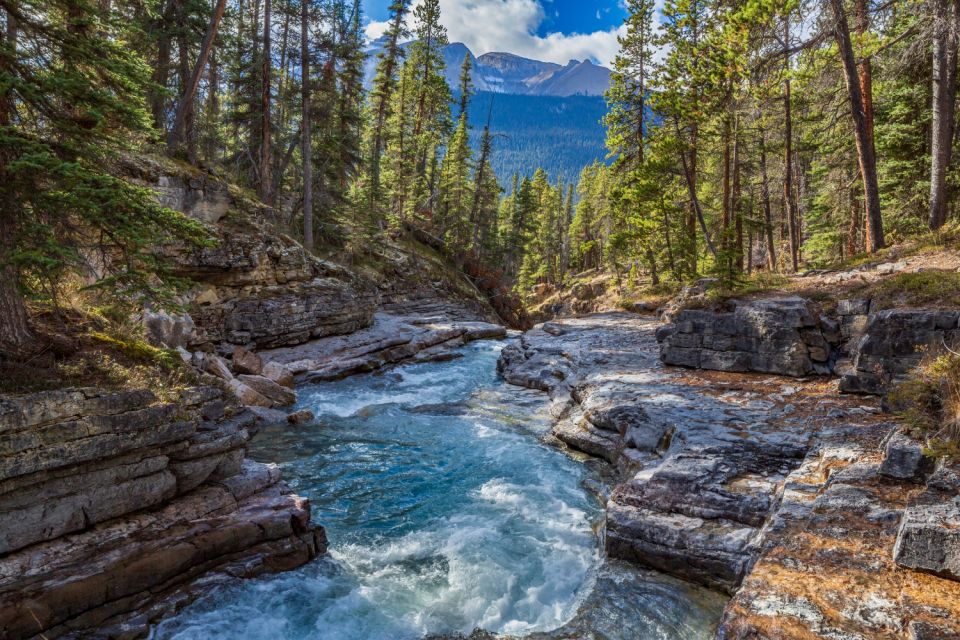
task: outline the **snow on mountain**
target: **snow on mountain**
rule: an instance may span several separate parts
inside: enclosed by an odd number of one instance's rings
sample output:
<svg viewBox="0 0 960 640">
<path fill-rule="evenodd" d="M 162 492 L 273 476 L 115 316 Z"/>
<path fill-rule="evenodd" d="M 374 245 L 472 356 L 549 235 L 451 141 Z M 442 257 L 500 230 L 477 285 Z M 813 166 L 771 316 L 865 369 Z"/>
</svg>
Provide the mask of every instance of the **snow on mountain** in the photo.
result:
<svg viewBox="0 0 960 640">
<path fill-rule="evenodd" d="M 445 48 L 444 57 L 446 65 L 445 76 L 450 86 L 454 88 L 458 87 L 460 71 L 464 58 L 469 56 L 473 64 L 472 78 L 476 90 L 504 94 L 564 97 L 577 95 L 602 96 L 610 86 L 610 70 L 589 61 L 571 60 L 566 66 L 553 63 L 534 60 L 508 53 L 492 52 L 476 57 L 464 43 L 452 43 Z M 383 41 L 371 42 L 366 72 L 366 82 L 368 87 L 374 77 L 378 54 L 382 49 Z"/>
</svg>

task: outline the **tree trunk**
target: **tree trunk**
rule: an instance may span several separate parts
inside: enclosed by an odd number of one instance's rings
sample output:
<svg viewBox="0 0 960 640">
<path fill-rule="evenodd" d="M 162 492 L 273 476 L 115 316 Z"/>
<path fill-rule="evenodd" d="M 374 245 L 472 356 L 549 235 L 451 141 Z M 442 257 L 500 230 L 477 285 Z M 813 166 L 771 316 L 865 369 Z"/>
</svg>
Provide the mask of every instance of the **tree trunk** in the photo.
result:
<svg viewBox="0 0 960 640">
<path fill-rule="evenodd" d="M 213 15 L 202 43 L 199 56 L 196 62 L 189 80 L 184 79 L 184 89 L 177 106 L 174 122 L 168 137 L 168 150 L 175 153 L 183 142 L 184 138 L 189 139 L 193 138 L 193 132 L 187 125 L 188 118 L 192 112 L 197 89 L 214 44 L 219 25 L 225 10 L 226 0 L 217 0 Z M 181 47 L 181 56 L 186 53 Z M 180 63 L 185 65 L 185 59 Z M 195 161 L 195 157 L 190 160 Z"/>
<path fill-rule="evenodd" d="M 301 128 L 302 144 L 303 178 L 303 207 L 304 247 L 309 251 L 313 251 L 314 247 L 313 218 L 313 171 L 311 95 L 309 37 L 309 0 L 301 0 L 301 66 L 302 88 L 302 124 Z"/>
<path fill-rule="evenodd" d="M 676 280 L 680 281 L 682 278 L 677 265 L 674 255 L 670 231 L 670 223 L 667 214 L 667 208 L 663 204 L 663 196 L 661 193 L 661 209 L 664 211 L 663 216 L 664 234 L 667 252 L 668 261 L 670 269 Z"/>
<path fill-rule="evenodd" d="M 865 211 L 867 227 L 867 251 L 874 253 L 885 246 L 883 226 L 880 203 L 876 157 L 872 142 L 871 134 L 863 97 L 846 14 L 842 0 L 831 0 L 836 26 L 834 31 L 839 51 L 850 102 L 857 148 L 858 158 L 864 190 Z"/>
<path fill-rule="evenodd" d="M 207 114 L 210 122 L 220 122 L 220 68 L 216 47 L 211 53 L 208 71 L 208 81 Z M 215 164 L 220 161 L 220 136 L 215 128 L 207 137 L 203 152 L 208 163 Z"/>
<path fill-rule="evenodd" d="M 739 119 L 734 115 L 733 152 L 733 179 L 731 201 L 731 209 L 734 220 L 736 234 L 734 263 L 738 272 L 742 273 L 744 269 L 744 245 L 741 182 L 741 173 L 740 158 L 741 148 L 739 136 Z"/>
<path fill-rule="evenodd" d="M 960 0 L 954 0 L 948 9 L 948 0 L 933 0 L 935 18 L 933 44 L 931 168 L 931 184 L 928 219 L 929 226 L 933 231 L 943 226 L 947 219 L 947 189 L 946 180 L 952 157 L 955 125 L 955 110 L 957 85 L 958 43 L 960 37 Z"/>
<path fill-rule="evenodd" d="M 0 354 L 6 353 L 15 356 L 26 352 L 35 341 L 35 336 L 30 327 L 24 300 L 18 287 L 19 280 L 17 271 L 13 266 L 5 264 L 9 253 L 14 247 L 10 246 L 12 238 L 14 238 L 12 202 L 0 203 Z M 8 12 L 6 29 L 1 41 L 9 51 L 16 53 L 18 34 L 17 20 Z M 8 126 L 12 121 L 14 107 L 9 93 L 0 94 L 0 126 Z M 0 147 L 0 184 L 6 183 L 5 174 L 9 155 Z"/>
<path fill-rule="evenodd" d="M 686 153 L 681 150 L 680 155 L 689 195 L 696 218 L 698 220 L 708 248 L 715 260 L 717 257 L 717 251 L 711 239 L 706 225 L 705 220 L 696 191 L 693 174 L 689 167 L 686 156 Z M 696 259 L 694 250 L 694 260 Z"/>
<path fill-rule="evenodd" d="M 157 42 L 157 53 L 156 62 L 151 80 L 155 86 L 150 88 L 148 97 L 155 127 L 162 133 L 166 127 L 166 117 L 165 108 L 166 104 L 165 91 L 169 81 L 171 57 L 171 39 L 168 26 L 169 16 L 174 4 L 173 0 L 169 0 L 160 16 L 152 25 L 155 30 L 161 32 Z"/>
<path fill-rule="evenodd" d="M 656 257 L 652 249 L 648 247 L 646 252 L 651 276 L 651 283 L 654 287 L 660 284 L 660 279 Z"/>
<path fill-rule="evenodd" d="M 766 253 L 767 257 L 768 268 L 771 273 L 777 271 L 777 263 L 776 250 L 774 239 L 773 225 L 767 167 L 765 132 L 761 130 L 760 135 L 760 159 L 761 181 L 761 196 L 763 203 L 766 241 L 767 249 Z"/>
<path fill-rule="evenodd" d="M 263 41 L 262 49 L 261 70 L 262 77 L 259 170 L 259 183 L 258 196 L 268 205 L 273 205 L 273 186 L 272 165 L 273 159 L 271 145 L 271 74 L 272 69 L 271 48 L 271 0 L 265 0 L 264 5 Z"/>
<path fill-rule="evenodd" d="M 790 241 L 791 264 L 793 272 L 797 272 L 799 268 L 798 260 L 799 240 L 798 224 L 793 189 L 792 104 L 790 70 L 790 55 L 786 52 L 785 57 L 784 105 L 785 113 L 785 144 L 784 159 L 785 165 L 783 190 Z M 788 52 L 790 45 L 789 34 L 789 13 L 785 18 L 784 28 L 786 48 Z"/>
<path fill-rule="evenodd" d="M 872 87 L 872 60 L 870 56 L 864 56 L 858 60 L 857 67 L 861 91 L 863 98 L 865 115 L 871 144 L 875 142 L 873 96 Z M 866 35 L 869 29 L 869 13 L 866 0 L 855 0 L 855 24 L 858 35 L 862 38 Z"/>
<path fill-rule="evenodd" d="M 1 276 L 0 281 L 0 354 L 7 354 L 15 357 L 28 353 L 36 342 L 36 337 L 29 325 L 28 316 L 22 295 L 19 290 L 16 270 L 11 267 L 3 267 L 0 271 Z"/>
<path fill-rule="evenodd" d="M 731 166 L 731 124 L 729 114 L 724 118 L 723 127 L 722 183 L 722 196 L 723 200 L 722 211 L 722 227 L 721 250 L 725 255 L 724 259 L 729 260 L 730 232 L 732 216 Z"/>
<path fill-rule="evenodd" d="M 684 171 L 689 190 L 694 194 L 689 205 L 687 223 L 687 232 L 689 273 L 693 277 L 697 276 L 697 235 L 696 228 L 699 211 L 695 201 L 698 160 L 697 146 L 698 142 L 698 127 L 695 122 L 691 128 L 690 166 L 688 171 Z M 682 158 L 686 159 L 686 153 L 682 152 Z"/>
<path fill-rule="evenodd" d="M 859 253 L 859 248 L 858 237 L 861 224 L 860 210 L 862 202 L 862 198 L 860 198 L 854 193 L 855 189 L 851 185 L 850 192 L 850 208 L 851 212 L 850 219 L 850 223 L 848 228 L 847 247 L 848 258 Z"/>
</svg>

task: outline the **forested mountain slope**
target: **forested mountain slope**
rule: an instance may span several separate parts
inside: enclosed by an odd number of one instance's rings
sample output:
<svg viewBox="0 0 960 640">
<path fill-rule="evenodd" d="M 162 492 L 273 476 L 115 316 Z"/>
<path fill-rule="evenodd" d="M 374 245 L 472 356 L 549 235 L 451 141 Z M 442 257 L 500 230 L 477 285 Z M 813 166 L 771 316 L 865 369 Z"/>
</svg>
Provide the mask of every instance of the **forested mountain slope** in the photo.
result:
<svg viewBox="0 0 960 640">
<path fill-rule="evenodd" d="M 483 92 L 474 97 L 469 110 L 469 121 L 474 124 L 470 137 L 472 147 L 479 148 L 483 125 L 490 115 L 491 130 L 495 138 L 496 151 L 492 158 L 492 165 L 500 182 L 506 186 L 514 174 L 527 175 L 532 167 L 541 167 L 553 178 L 571 182 L 576 181 L 583 167 L 606 157 L 603 120 L 607 105 L 601 96 L 576 96 L 564 97 L 529 95 L 514 95 Z"/>
</svg>

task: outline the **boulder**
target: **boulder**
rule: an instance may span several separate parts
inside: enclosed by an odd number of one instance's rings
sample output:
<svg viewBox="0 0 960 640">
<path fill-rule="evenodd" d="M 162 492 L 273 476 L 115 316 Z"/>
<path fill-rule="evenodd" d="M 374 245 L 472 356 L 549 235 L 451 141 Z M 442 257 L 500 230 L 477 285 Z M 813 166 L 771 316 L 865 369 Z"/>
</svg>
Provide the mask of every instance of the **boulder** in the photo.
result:
<svg viewBox="0 0 960 640">
<path fill-rule="evenodd" d="M 171 349 L 186 348 L 197 341 L 197 333 L 195 324 L 190 314 L 171 314 L 161 311 L 145 310 L 143 316 L 143 323 L 146 329 L 148 340 L 154 345 Z"/>
<path fill-rule="evenodd" d="M 263 368 L 263 363 L 260 357 L 256 354 L 240 346 L 234 347 L 232 358 L 232 367 L 235 373 L 240 374 L 261 375 Z"/>
<path fill-rule="evenodd" d="M 888 440 L 885 447 L 884 458 L 880 468 L 881 475 L 894 479 L 921 482 L 933 470 L 934 461 L 924 455 L 921 443 L 901 433 L 894 433 Z"/>
<path fill-rule="evenodd" d="M 213 354 L 206 354 L 203 359 L 203 370 L 221 379 L 229 382 L 234 379 L 233 373 L 231 371 L 225 360 L 218 356 Z"/>
<path fill-rule="evenodd" d="M 262 376 L 252 375 L 239 375 L 238 381 L 269 401 L 271 406 L 276 407 L 283 407 L 293 405 L 296 401 L 296 393 L 289 389 L 269 379 Z"/>
<path fill-rule="evenodd" d="M 894 550 L 894 559 L 897 564 L 903 567 L 935 575 L 952 580 L 960 581 L 960 497 L 956 497 L 951 501 L 909 506 L 904 513 Z"/>
<path fill-rule="evenodd" d="M 289 388 L 294 388 L 294 374 L 285 366 L 276 362 L 268 362 L 263 367 L 261 373 L 262 376 L 282 386 Z"/>
<path fill-rule="evenodd" d="M 287 416 L 287 420 L 290 424 L 298 426 L 310 423 L 316 419 L 312 411 L 308 410 L 301 410 L 296 412 L 292 413 Z"/>
<path fill-rule="evenodd" d="M 243 405 L 249 407 L 260 407 L 271 408 L 274 406 L 274 402 L 243 382 L 237 379 L 233 379 L 228 382 L 228 388 L 235 398 Z"/>
</svg>

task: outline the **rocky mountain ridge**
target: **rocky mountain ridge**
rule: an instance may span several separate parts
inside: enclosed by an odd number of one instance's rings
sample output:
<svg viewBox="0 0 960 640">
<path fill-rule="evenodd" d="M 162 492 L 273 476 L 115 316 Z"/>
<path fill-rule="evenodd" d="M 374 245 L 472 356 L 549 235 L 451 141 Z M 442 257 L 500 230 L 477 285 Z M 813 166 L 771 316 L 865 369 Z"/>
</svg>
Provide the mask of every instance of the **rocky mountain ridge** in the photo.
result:
<svg viewBox="0 0 960 640">
<path fill-rule="evenodd" d="M 457 42 L 447 45 L 444 50 L 445 76 L 451 89 L 459 88 L 460 69 L 465 58 L 470 57 L 473 68 L 471 74 L 475 90 L 483 92 L 522 95 L 566 97 L 578 95 L 587 96 L 603 96 L 610 87 L 610 70 L 589 60 L 570 60 L 565 65 L 535 60 L 504 52 L 489 52 L 476 57 L 465 44 Z M 383 40 L 373 42 L 368 49 L 368 59 L 365 71 L 365 85 L 369 87 L 375 74 L 377 55 L 383 47 Z"/>
</svg>

